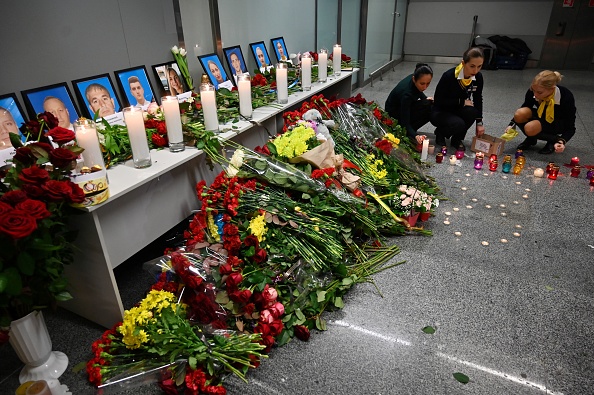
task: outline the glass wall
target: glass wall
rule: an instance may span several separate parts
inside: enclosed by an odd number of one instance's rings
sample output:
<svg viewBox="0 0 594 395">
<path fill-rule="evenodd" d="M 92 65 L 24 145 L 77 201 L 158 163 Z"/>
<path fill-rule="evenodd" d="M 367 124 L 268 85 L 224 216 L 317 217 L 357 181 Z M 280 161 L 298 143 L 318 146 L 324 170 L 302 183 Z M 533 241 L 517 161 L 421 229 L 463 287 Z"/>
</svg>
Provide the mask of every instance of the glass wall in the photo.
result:
<svg viewBox="0 0 594 395">
<path fill-rule="evenodd" d="M 341 38 L 342 52 L 354 60 L 361 60 L 361 55 L 359 54 L 360 30 L 361 0 L 342 0 Z M 356 84 L 358 79 L 358 74 L 353 74 L 351 83 Z"/>
<path fill-rule="evenodd" d="M 337 43 L 338 13 L 338 0 L 318 0 L 317 13 L 317 51 L 321 48 L 327 48 L 331 53 L 333 45 Z"/>
<path fill-rule="evenodd" d="M 374 0 L 368 2 L 368 18 L 366 40 L 365 63 L 364 80 L 367 80 L 372 73 L 388 63 L 391 59 L 395 4 L 396 0 Z"/>
<path fill-rule="evenodd" d="M 394 42 L 392 50 L 392 60 L 402 60 L 404 37 L 405 30 L 406 26 L 406 21 L 408 2 L 407 0 L 395 0 L 397 1 L 395 21 L 394 36 Z"/>
</svg>

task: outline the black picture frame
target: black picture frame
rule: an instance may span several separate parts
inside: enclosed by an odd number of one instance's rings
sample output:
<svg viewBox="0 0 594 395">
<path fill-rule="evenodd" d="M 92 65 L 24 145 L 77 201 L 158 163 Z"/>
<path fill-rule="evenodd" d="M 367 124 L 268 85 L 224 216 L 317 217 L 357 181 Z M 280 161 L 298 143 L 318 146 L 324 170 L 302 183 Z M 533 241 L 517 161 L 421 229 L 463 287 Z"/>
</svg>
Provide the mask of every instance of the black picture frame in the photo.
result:
<svg viewBox="0 0 594 395">
<path fill-rule="evenodd" d="M 249 45 L 257 66 L 260 70 L 264 67 L 272 66 L 268 52 L 265 45 L 263 41 L 259 41 L 259 42 L 250 43 Z M 260 59 L 259 61 L 259 55 L 257 51 L 259 48 L 262 52 L 263 57 L 264 57 L 265 62 L 264 66 L 262 63 Z"/>
<path fill-rule="evenodd" d="M 87 118 L 94 119 L 96 110 L 100 110 L 98 114 L 98 118 L 102 118 L 116 113 L 121 111 L 122 107 L 109 73 L 99 75 L 75 80 L 72 81 L 72 85 L 79 103 L 82 112 Z"/>
<path fill-rule="evenodd" d="M 154 73 L 156 79 L 160 84 L 159 91 L 161 96 L 175 96 L 189 91 L 184 79 L 181 74 L 179 67 L 175 61 L 152 65 L 151 67 Z M 173 88 L 173 91 L 170 86 L 169 75 L 172 69 L 176 73 L 177 77 L 181 86 L 181 90 Z"/>
<path fill-rule="evenodd" d="M 5 165 L 5 160 L 11 158 L 15 152 L 9 153 L 4 151 L 12 147 L 10 140 L 10 133 L 16 133 L 22 140 L 24 139 L 19 129 L 22 124 L 26 122 L 25 114 L 17 98 L 16 94 L 12 93 L 0 95 L 0 166 Z"/>
<path fill-rule="evenodd" d="M 233 78 L 235 85 L 237 85 L 237 81 L 238 75 L 245 74 L 249 74 L 247 66 L 241 47 L 239 45 L 237 46 L 223 48 L 223 52 L 229 69 Z M 239 66 L 239 70 L 235 68 L 237 62 Z M 236 57 L 236 60 L 233 59 Z"/>
<path fill-rule="evenodd" d="M 215 87 L 215 89 L 225 88 L 229 89 L 233 89 L 233 83 L 230 81 L 219 57 L 216 53 L 209 54 L 198 56 L 198 58 L 206 74 L 208 75 L 211 82 Z M 217 75 L 220 75 L 220 78 L 217 78 Z"/>
<path fill-rule="evenodd" d="M 125 106 L 140 106 L 145 112 L 152 103 L 159 103 L 153 87 L 151 83 L 145 65 L 114 71 L 114 72 L 119 89 L 120 89 Z M 144 98 L 142 104 L 138 100 L 132 93 L 131 88 L 131 84 L 133 84 L 137 87 L 136 83 L 139 83 L 142 90 L 140 97 Z M 137 88 L 134 92 L 140 92 Z"/>
<path fill-rule="evenodd" d="M 288 61 L 289 59 L 289 54 L 283 37 L 278 37 L 276 38 L 272 38 L 271 40 L 272 46 L 276 56 L 278 62 L 284 61 Z M 284 54 L 284 58 L 283 59 L 283 54 L 281 53 L 281 49 Z"/>
<path fill-rule="evenodd" d="M 80 113 L 76 106 L 74 99 L 66 82 L 55 84 L 22 91 L 20 91 L 25 102 L 25 106 L 31 119 L 36 119 L 38 113 L 48 111 L 58 118 L 59 126 L 73 130 L 73 123 L 80 117 Z"/>
</svg>

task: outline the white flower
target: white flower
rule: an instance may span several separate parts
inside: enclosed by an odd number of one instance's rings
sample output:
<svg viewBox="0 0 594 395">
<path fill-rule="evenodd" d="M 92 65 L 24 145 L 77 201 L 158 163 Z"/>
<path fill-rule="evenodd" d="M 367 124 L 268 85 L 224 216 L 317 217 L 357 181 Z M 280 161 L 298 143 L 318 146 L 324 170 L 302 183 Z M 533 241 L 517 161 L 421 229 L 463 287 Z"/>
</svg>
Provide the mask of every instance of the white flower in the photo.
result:
<svg viewBox="0 0 594 395">
<path fill-rule="evenodd" d="M 174 54 L 178 54 L 179 52 L 179 50 L 177 46 L 173 46 L 171 49 L 171 52 Z"/>
<path fill-rule="evenodd" d="M 240 149 L 237 149 L 234 153 L 230 161 L 228 168 L 226 170 L 226 174 L 227 172 L 228 176 L 233 177 L 237 174 L 240 168 L 243 164 L 243 159 L 245 155 L 244 151 Z"/>
<path fill-rule="evenodd" d="M 184 48 L 180 48 L 179 50 L 179 54 L 182 56 L 186 56 L 187 53 L 185 49 Z"/>
</svg>

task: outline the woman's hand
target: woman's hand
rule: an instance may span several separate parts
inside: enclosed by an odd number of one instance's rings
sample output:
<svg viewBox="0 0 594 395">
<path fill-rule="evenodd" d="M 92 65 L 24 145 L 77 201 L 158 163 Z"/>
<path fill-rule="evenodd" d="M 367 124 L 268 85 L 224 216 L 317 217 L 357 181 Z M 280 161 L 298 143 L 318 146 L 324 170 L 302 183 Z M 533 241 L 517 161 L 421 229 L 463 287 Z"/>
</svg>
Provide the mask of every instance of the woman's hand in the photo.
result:
<svg viewBox="0 0 594 395">
<path fill-rule="evenodd" d="M 426 138 L 426 136 L 424 135 L 416 135 L 415 138 L 417 142 L 417 144 L 422 144 L 423 142 Z"/>
<path fill-rule="evenodd" d="M 565 144 L 561 141 L 560 141 L 556 143 L 555 142 L 554 148 L 556 153 L 561 153 L 563 152 L 565 148 Z"/>
<path fill-rule="evenodd" d="M 482 125 L 477 125 L 476 128 L 476 136 L 481 137 L 483 135 L 485 131 L 485 127 Z"/>
<path fill-rule="evenodd" d="M 471 106 L 473 107 L 474 105 L 472 100 L 467 99 L 467 100 L 464 101 L 464 106 Z"/>
</svg>

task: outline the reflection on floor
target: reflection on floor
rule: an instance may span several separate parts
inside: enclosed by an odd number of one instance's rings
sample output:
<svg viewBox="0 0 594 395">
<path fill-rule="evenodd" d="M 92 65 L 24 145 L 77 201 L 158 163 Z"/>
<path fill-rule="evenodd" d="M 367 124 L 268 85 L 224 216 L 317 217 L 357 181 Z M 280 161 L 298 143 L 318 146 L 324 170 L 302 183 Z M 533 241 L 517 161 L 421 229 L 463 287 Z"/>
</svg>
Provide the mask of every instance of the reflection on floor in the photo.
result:
<svg viewBox="0 0 594 395">
<path fill-rule="evenodd" d="M 403 249 L 396 259 L 407 263 L 375 276 L 382 298 L 372 285 L 359 285 L 347 295 L 345 309 L 327 314 L 328 332 L 313 334 L 308 344 L 296 341 L 274 351 L 261 367 L 250 373 L 248 385 L 230 377 L 227 384 L 229 394 L 525 394 L 594 394 L 594 269 L 594 232 L 591 220 L 594 194 L 585 177 L 569 178 L 569 169 L 562 166 L 562 175 L 555 181 L 533 177 L 533 170 L 551 160 L 563 165 L 577 155 L 583 164 L 594 164 L 594 72 L 563 71 L 563 84 L 573 91 L 578 106 L 577 132 L 563 154 L 541 155 L 534 150 L 528 151 L 526 167 L 519 176 L 473 169 L 469 150 L 459 165 L 434 164 L 428 172 L 437 179 L 446 198 L 426 226 L 434 232 L 434 237 L 412 236 L 390 240 Z M 90 357 L 90 345 L 104 329 L 68 312 L 45 313 L 55 349 L 65 352 L 71 360 L 68 372 L 60 379 L 75 394 L 94 393 L 83 372 L 73 373 L 71 368 Z M 538 70 L 531 69 L 520 71 L 485 71 L 484 118 L 486 132 L 499 137 Z M 139 300 L 153 279 L 141 270 L 141 263 L 158 253 L 159 247 L 118 267 L 116 274 L 126 309 Z M 355 92 L 382 105 L 391 89 L 403 77 L 413 71 L 414 63 L 402 62 L 380 80 Z M 0 349 L 0 394 L 13 394 L 20 365 L 9 345 Z M 442 72 L 454 65 L 434 64 L 435 78 L 427 93 L 431 96 Z M 155 386 L 126 391 L 131 394 L 161 393 Z M 465 386 L 453 378 L 455 371 L 466 374 L 471 380 Z M 505 153 L 514 153 L 520 137 L 506 145 Z M 434 142 L 433 129 L 429 124 L 421 129 Z M 420 329 L 429 325 L 436 328 L 435 334 L 426 334 Z M 472 130 L 465 142 L 470 145 Z"/>
</svg>

